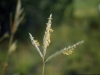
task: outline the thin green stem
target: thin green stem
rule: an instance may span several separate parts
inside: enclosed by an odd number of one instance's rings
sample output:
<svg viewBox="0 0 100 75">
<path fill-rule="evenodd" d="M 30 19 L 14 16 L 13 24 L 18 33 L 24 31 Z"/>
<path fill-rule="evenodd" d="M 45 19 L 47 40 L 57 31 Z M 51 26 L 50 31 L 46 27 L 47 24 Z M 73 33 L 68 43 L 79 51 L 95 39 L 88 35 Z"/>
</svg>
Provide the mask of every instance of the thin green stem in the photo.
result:
<svg viewBox="0 0 100 75">
<path fill-rule="evenodd" d="M 10 40 L 9 43 L 9 49 L 13 41 L 14 35 L 15 34 L 11 34 Z"/>
<path fill-rule="evenodd" d="M 42 75 L 44 75 L 44 71 L 45 65 L 44 58 L 43 60 L 43 66 L 42 71 Z"/>
</svg>

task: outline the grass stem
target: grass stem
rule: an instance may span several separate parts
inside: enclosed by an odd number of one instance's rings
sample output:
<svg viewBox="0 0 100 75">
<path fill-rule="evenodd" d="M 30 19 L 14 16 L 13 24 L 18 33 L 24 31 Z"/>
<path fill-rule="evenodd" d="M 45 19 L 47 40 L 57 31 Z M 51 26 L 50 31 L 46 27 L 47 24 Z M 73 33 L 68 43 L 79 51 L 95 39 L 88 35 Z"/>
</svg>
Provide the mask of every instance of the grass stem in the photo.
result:
<svg viewBox="0 0 100 75">
<path fill-rule="evenodd" d="M 42 75 L 44 75 L 44 71 L 45 65 L 44 58 L 43 60 L 43 66 L 42 71 Z"/>
</svg>

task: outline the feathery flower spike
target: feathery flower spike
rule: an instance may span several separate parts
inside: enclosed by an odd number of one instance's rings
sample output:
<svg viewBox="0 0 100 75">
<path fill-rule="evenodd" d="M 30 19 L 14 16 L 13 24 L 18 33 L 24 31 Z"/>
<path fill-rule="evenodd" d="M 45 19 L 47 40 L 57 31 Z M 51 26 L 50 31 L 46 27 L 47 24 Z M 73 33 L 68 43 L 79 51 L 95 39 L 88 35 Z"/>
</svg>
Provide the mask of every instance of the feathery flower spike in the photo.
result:
<svg viewBox="0 0 100 75">
<path fill-rule="evenodd" d="M 51 23 L 52 18 L 52 14 L 50 14 L 50 18 L 49 16 L 48 21 L 45 33 L 43 40 L 43 54 L 45 57 L 47 47 L 49 46 L 50 42 L 50 33 L 54 31 L 51 29 L 51 25 L 52 21 Z"/>
<path fill-rule="evenodd" d="M 79 42 L 73 45 L 68 47 L 69 48 L 60 49 L 62 50 L 58 51 L 47 58 L 45 62 L 49 61 L 49 60 L 58 55 L 62 53 L 66 54 L 64 55 L 69 55 L 73 52 L 74 48 L 77 48 L 75 47 L 83 43 L 83 41 L 79 41 Z"/>
<path fill-rule="evenodd" d="M 34 41 L 34 37 L 31 37 L 33 36 L 29 33 L 30 38 L 32 43 L 36 48 L 41 57 L 44 58 L 43 55 L 40 50 L 35 40 Z"/>
</svg>

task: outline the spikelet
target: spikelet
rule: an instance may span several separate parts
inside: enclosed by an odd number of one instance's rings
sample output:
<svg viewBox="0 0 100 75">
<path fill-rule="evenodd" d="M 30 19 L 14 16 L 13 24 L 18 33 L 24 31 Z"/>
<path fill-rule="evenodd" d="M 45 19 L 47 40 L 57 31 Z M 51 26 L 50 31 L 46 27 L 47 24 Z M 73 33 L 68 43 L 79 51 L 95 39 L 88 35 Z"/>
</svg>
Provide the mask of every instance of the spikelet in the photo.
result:
<svg viewBox="0 0 100 75">
<path fill-rule="evenodd" d="M 32 35 L 29 33 L 30 38 L 32 43 L 36 48 L 41 57 L 44 58 L 43 55 L 38 46 L 40 44 L 38 43 L 37 43 L 36 39 L 35 41 L 33 36 L 32 38 Z"/>
<path fill-rule="evenodd" d="M 68 55 L 72 54 L 72 53 L 74 49 L 74 48 L 69 46 L 69 49 L 67 51 L 66 49 L 62 52 L 64 55 Z"/>
<path fill-rule="evenodd" d="M 0 38 L 0 42 L 6 38 L 10 37 L 9 36 L 9 33 L 7 32 Z"/>
<path fill-rule="evenodd" d="M 14 43 L 13 42 L 11 46 L 10 46 L 8 54 L 10 54 L 15 51 L 17 47 L 16 43 L 18 42 L 16 40 Z"/>
<path fill-rule="evenodd" d="M 54 31 L 51 29 L 51 26 L 52 14 L 50 14 L 50 18 L 49 16 L 48 21 L 45 33 L 43 40 L 43 54 L 45 57 L 47 47 L 49 46 L 50 42 L 50 33 Z"/>
<path fill-rule="evenodd" d="M 15 16 L 13 24 L 14 25 L 10 27 L 12 27 L 11 33 L 14 34 L 16 31 L 19 25 L 23 19 L 25 14 L 23 14 L 23 9 L 21 7 L 21 2 L 22 1 L 18 0 L 18 3 L 16 9 Z M 22 14 L 22 15 L 21 16 L 21 14 Z"/>
<path fill-rule="evenodd" d="M 37 46 L 40 46 L 39 42 L 37 41 L 39 40 L 34 40 Z"/>
<path fill-rule="evenodd" d="M 58 51 L 47 58 L 45 62 L 49 61 L 49 60 L 58 55 L 62 53 L 67 54 L 65 55 L 69 55 L 73 52 L 74 48 L 77 48 L 75 47 L 83 43 L 83 41 L 81 41 L 73 45 L 68 47 L 69 48 L 60 49 L 62 50 Z"/>
</svg>

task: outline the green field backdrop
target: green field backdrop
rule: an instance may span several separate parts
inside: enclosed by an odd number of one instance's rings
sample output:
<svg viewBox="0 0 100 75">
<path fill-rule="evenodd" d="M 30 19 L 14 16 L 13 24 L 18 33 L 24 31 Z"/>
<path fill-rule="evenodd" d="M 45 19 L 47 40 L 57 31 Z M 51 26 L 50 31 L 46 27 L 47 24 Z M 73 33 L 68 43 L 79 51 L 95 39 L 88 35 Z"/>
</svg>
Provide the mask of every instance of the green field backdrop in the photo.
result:
<svg viewBox="0 0 100 75">
<path fill-rule="evenodd" d="M 29 38 L 29 31 L 33 36 L 34 38 L 40 42 L 40 48 L 42 52 L 43 48 L 42 50 L 43 42 L 43 37 L 45 32 L 46 26 L 48 19 L 47 19 L 52 12 L 52 26 L 51 26 L 54 31 L 51 34 L 51 41 L 50 45 L 47 50 L 46 58 L 57 51 L 58 51 L 64 48 L 72 45 L 82 40 L 84 40 L 83 44 L 75 48 L 74 52 L 71 55 L 67 56 L 62 54 L 54 58 L 48 62 L 46 63 L 45 70 L 45 75 L 73 75 L 92 74 L 100 74 L 100 0 L 21 0 L 22 8 L 24 9 L 23 11 L 25 14 L 25 16 L 18 28 L 14 36 L 14 40 L 13 41 L 17 40 L 17 46 L 16 51 L 12 52 L 9 56 L 8 61 L 8 65 L 5 72 L 5 75 L 41 75 L 42 69 L 42 60 L 40 56 L 35 48 L 31 43 L 31 41 Z M 12 13 L 12 21 L 13 21 L 15 13 L 16 6 L 17 4 L 17 0 L 1 0 L 0 3 L 0 39 L 6 33 L 8 33 L 10 37 L 10 13 Z M 4 38 L 0 43 L 0 73 L 2 72 L 3 64 L 4 63 L 7 56 L 8 48 L 9 36 L 8 38 Z"/>
</svg>

